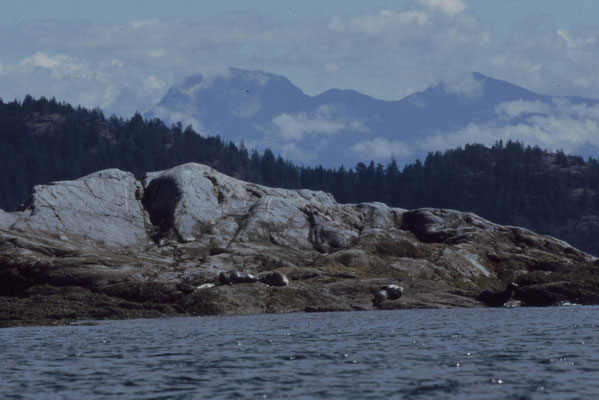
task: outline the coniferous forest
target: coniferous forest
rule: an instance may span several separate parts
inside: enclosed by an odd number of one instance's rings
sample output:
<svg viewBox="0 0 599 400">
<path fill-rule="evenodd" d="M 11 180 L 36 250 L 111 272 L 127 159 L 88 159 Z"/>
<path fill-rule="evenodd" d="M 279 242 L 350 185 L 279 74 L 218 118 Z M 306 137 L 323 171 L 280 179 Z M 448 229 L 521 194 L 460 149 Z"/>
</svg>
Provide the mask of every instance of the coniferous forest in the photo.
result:
<svg viewBox="0 0 599 400">
<path fill-rule="evenodd" d="M 340 203 L 378 201 L 400 208 L 437 207 L 474 212 L 497 223 L 521 226 L 560 238 L 586 251 L 599 255 L 599 163 L 596 159 L 585 159 L 514 142 L 498 142 L 490 148 L 479 144 L 471 144 L 443 152 L 431 153 L 423 160 L 399 167 L 393 160 L 384 165 L 371 162 L 333 169 L 317 167 L 296 166 L 267 150 L 261 153 L 216 137 L 201 137 L 190 127 L 183 128 L 180 124 L 169 127 L 157 119 L 144 120 L 139 113 L 127 120 L 113 116 L 107 119 L 99 109 L 92 110 L 42 98 L 37 100 L 28 95 L 23 101 L 0 102 L 0 209 L 12 210 L 25 201 L 34 185 L 59 180 L 73 179 L 105 168 L 117 168 L 135 173 L 166 169 L 187 162 L 197 162 L 207 164 L 224 173 L 240 179 L 270 186 L 289 188 L 308 188 L 332 193 Z"/>
</svg>

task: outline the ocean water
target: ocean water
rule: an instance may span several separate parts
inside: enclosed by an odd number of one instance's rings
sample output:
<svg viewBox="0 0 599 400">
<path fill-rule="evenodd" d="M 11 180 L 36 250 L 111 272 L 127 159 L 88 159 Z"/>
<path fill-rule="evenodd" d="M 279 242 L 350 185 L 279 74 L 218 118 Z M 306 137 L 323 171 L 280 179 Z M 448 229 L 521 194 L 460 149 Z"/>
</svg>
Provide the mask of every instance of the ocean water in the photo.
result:
<svg viewBox="0 0 599 400">
<path fill-rule="evenodd" d="M 0 399 L 154 399 L 260 398 L 470 399 L 599 399 L 599 307 L 570 306 L 557 308 L 522 308 L 377 311 L 366 312 L 175 318 L 150 320 L 100 321 L 94 326 L 33 327 L 0 329 Z"/>
</svg>

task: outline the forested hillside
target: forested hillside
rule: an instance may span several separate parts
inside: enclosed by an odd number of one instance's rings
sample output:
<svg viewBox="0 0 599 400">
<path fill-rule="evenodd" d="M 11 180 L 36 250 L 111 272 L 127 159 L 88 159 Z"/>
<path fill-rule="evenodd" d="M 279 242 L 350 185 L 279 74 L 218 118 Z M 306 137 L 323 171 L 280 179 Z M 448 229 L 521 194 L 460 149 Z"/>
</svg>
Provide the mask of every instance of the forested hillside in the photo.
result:
<svg viewBox="0 0 599 400">
<path fill-rule="evenodd" d="M 138 114 L 127 120 L 114 117 L 106 118 L 100 110 L 90 110 L 42 98 L 37 100 L 27 96 L 23 102 L 0 102 L 0 208 L 10 211 L 25 201 L 33 185 L 57 180 L 72 179 L 102 169 L 115 167 L 138 174 L 148 171 L 165 169 L 180 164 L 193 161 L 207 164 L 222 172 L 244 180 L 277 187 L 318 189 L 331 192 L 339 202 L 381 201 L 393 206 L 406 208 L 439 207 L 472 211 L 495 222 L 522 226 L 563 239 L 578 247 L 599 255 L 599 162 L 566 155 L 561 152 L 554 153 L 512 142 L 498 143 L 490 148 L 474 144 L 441 153 L 430 153 L 423 162 L 418 161 L 401 168 L 394 161 L 388 164 L 360 163 L 349 169 L 342 167 L 334 169 L 295 166 L 267 150 L 260 154 L 216 137 L 201 137 L 190 127 L 184 128 L 180 125 L 168 127 L 157 119 L 145 120 Z"/>
</svg>

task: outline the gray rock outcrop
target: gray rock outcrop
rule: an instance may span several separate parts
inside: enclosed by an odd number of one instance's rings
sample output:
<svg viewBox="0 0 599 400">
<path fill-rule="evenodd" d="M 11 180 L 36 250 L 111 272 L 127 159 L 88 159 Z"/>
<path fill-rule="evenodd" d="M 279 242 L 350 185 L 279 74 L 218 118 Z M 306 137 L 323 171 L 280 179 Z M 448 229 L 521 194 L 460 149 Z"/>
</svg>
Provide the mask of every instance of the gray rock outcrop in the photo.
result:
<svg viewBox="0 0 599 400">
<path fill-rule="evenodd" d="M 110 169 L 92 174 L 73 181 L 56 182 L 48 185 L 36 186 L 30 202 L 23 211 L 9 214 L 15 221 L 9 226 L 12 230 L 55 237 L 71 242 L 93 244 L 104 242 L 108 246 L 124 246 L 128 247 L 147 246 L 150 240 L 145 227 L 144 210 L 137 198 L 143 190 L 140 182 L 130 173 L 114 169 Z"/>
<path fill-rule="evenodd" d="M 4 210 L 0 209 L 0 229 L 8 229 L 15 222 L 17 217 L 12 213 L 6 213 Z"/>
<path fill-rule="evenodd" d="M 399 283 L 406 290 L 399 300 L 381 302 L 377 308 L 464 307 L 482 306 L 475 298 L 482 288 L 501 289 L 508 282 L 517 282 L 520 286 L 514 297 L 522 302 L 536 305 L 581 299 L 587 303 L 599 302 L 598 282 L 586 278 L 598 275 L 599 265 L 594 258 L 558 240 L 519 228 L 499 226 L 470 213 L 436 209 L 402 210 L 379 203 L 337 204 L 331 195 L 316 191 L 276 189 L 243 182 L 199 164 L 186 164 L 164 171 L 149 173 L 139 179 L 129 173 L 116 170 L 101 171 L 76 180 L 37 186 L 31 199 L 19 212 L 0 212 L 0 325 L 43 323 L 79 318 L 110 318 L 147 316 L 372 309 L 372 297 L 381 286 Z M 261 278 L 233 285 L 218 285 L 220 272 L 240 270 Z"/>
</svg>

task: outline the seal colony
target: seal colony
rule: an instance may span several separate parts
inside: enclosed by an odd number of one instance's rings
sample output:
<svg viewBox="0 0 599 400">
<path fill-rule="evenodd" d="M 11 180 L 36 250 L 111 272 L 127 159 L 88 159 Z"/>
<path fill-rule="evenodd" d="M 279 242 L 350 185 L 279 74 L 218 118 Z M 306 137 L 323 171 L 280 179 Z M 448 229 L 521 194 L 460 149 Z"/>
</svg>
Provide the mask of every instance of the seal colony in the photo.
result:
<svg viewBox="0 0 599 400">
<path fill-rule="evenodd" d="M 242 283 L 253 283 L 260 282 L 269 286 L 289 286 L 289 279 L 281 272 L 269 272 L 261 274 L 257 276 L 248 273 L 235 270 L 224 272 L 220 272 L 218 278 L 221 285 L 230 285 Z"/>
<path fill-rule="evenodd" d="M 599 261 L 561 241 L 520 228 L 498 225 L 470 213 L 437 209 L 403 210 L 380 203 L 338 204 L 331 195 L 322 192 L 270 188 L 241 181 L 222 174 L 209 167 L 194 163 L 139 176 L 115 169 L 100 171 L 76 180 L 36 186 L 30 201 L 15 212 L 0 211 L 0 326 L 65 322 L 76 319 L 153 317 L 179 315 L 247 314 L 251 313 L 457 307 L 476 307 L 503 304 L 508 295 L 526 305 L 552 305 L 567 301 L 580 304 L 599 304 Z M 505 287 L 510 281 L 518 285 L 502 292 L 485 294 L 484 288 Z"/>
</svg>

